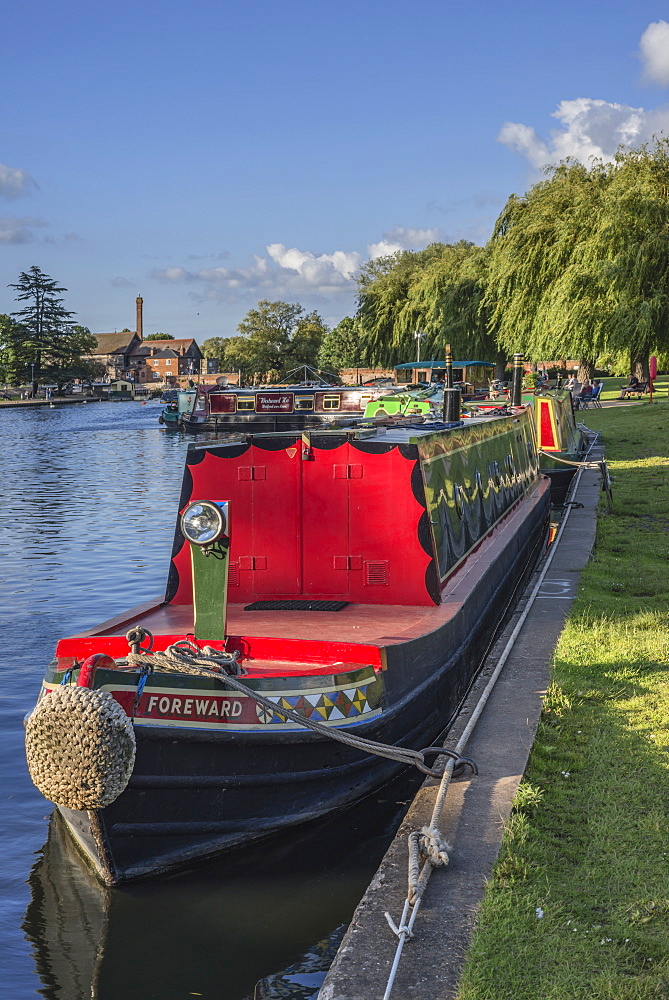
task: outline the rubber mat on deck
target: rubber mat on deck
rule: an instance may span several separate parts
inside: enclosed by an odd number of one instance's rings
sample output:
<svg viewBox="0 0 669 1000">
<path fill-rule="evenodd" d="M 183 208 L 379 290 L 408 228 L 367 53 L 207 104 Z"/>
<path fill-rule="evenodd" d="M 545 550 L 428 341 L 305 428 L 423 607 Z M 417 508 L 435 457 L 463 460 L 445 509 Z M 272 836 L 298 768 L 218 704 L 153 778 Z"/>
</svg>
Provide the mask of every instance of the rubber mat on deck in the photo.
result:
<svg viewBox="0 0 669 1000">
<path fill-rule="evenodd" d="M 308 600 L 269 600 L 267 601 L 256 601 L 244 607 L 244 611 L 277 611 L 281 610 L 290 611 L 324 611 L 329 612 L 338 611 L 347 606 L 348 601 Z"/>
</svg>

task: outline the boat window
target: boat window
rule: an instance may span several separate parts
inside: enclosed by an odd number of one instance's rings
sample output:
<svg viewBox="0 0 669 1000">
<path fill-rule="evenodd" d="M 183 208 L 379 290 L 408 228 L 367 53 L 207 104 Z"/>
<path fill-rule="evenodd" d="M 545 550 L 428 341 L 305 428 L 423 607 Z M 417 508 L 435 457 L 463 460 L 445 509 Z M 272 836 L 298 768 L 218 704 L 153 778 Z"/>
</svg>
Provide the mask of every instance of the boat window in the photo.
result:
<svg viewBox="0 0 669 1000">
<path fill-rule="evenodd" d="M 408 383 L 412 382 L 412 371 L 409 369 L 397 369 L 396 372 L 396 382 L 401 384 Z"/>
<path fill-rule="evenodd" d="M 314 406 L 314 396 L 303 396 L 301 397 L 296 397 L 295 404 L 295 410 L 313 410 Z"/>
<path fill-rule="evenodd" d="M 516 473 L 514 460 L 510 454 L 508 454 L 505 460 L 505 464 L 507 468 L 508 473 L 511 478 L 515 478 Z"/>
<path fill-rule="evenodd" d="M 494 461 L 489 467 L 491 481 L 495 488 L 499 489 L 501 485 L 501 481 L 500 470 L 498 462 Z"/>
<path fill-rule="evenodd" d="M 340 395 L 323 395 L 323 410 L 338 410 L 340 407 L 340 401 L 341 399 Z"/>
<path fill-rule="evenodd" d="M 232 393 L 222 393 L 212 392 L 209 396 L 210 413 L 215 414 L 235 413 L 236 408 L 236 395 Z"/>
<path fill-rule="evenodd" d="M 253 397 L 243 398 L 238 397 L 237 402 L 237 411 L 250 411 L 254 410 L 255 406 L 255 401 Z"/>
</svg>

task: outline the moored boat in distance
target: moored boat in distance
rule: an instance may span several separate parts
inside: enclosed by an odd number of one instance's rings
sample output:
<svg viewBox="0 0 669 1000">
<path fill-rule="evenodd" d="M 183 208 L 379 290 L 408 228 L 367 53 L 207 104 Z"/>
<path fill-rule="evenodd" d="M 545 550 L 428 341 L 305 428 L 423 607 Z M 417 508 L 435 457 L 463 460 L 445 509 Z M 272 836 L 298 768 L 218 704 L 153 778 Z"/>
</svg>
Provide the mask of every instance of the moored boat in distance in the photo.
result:
<svg viewBox="0 0 669 1000">
<path fill-rule="evenodd" d="M 159 419 L 160 423 L 171 429 L 181 429 L 184 414 L 192 412 L 195 400 L 196 392 L 195 387 L 177 391 L 176 397 L 167 401 L 167 404 L 161 412 Z"/>
<path fill-rule="evenodd" d="M 358 419 L 363 416 L 367 403 L 386 392 L 387 388 L 359 386 L 337 386 L 318 383 L 310 384 L 240 388 L 216 385 L 198 385 L 192 412 L 182 414 L 181 422 L 184 429 L 190 432 L 237 433 L 259 433 L 316 428 L 338 423 L 343 419 Z"/>
<path fill-rule="evenodd" d="M 54 660 L 47 668 L 37 706 L 27 720 L 27 754 L 33 781 L 57 804 L 75 841 L 103 880 L 111 884 L 164 872 L 336 811 L 364 797 L 416 759 L 429 767 L 423 752 L 447 730 L 480 667 L 488 647 L 547 542 L 549 486 L 539 471 L 533 410 L 521 406 L 506 416 L 372 428 L 358 427 L 251 436 L 237 443 L 207 442 L 189 448 L 165 597 L 58 643 Z M 381 756 L 369 754 L 360 737 L 391 748 Z M 73 744 L 53 755 L 53 731 Z"/>
<path fill-rule="evenodd" d="M 576 419 L 572 395 L 568 389 L 539 388 L 535 390 L 523 390 L 521 398 L 523 404 L 531 406 L 534 412 L 535 425 L 541 472 L 549 478 L 551 486 L 551 501 L 554 506 L 560 506 L 564 503 L 573 477 L 577 470 L 577 463 L 582 462 L 587 446 L 587 436 Z M 506 399 L 476 401 L 470 411 L 474 414 L 506 406 Z"/>
</svg>

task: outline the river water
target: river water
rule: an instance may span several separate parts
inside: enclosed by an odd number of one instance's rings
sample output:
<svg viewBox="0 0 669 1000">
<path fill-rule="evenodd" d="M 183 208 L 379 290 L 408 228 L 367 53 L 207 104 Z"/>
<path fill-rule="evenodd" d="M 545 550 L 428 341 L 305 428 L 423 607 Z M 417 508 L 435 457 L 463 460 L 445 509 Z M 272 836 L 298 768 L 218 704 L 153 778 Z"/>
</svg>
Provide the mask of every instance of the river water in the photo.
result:
<svg viewBox="0 0 669 1000">
<path fill-rule="evenodd" d="M 319 978 L 313 957 L 332 950 L 385 850 L 417 779 L 402 779 L 344 815 L 254 848 L 197 866 L 191 871 L 114 890 L 101 886 L 73 850 L 49 804 L 30 782 L 23 751 L 23 716 L 33 707 L 44 670 L 59 638 L 82 630 L 164 592 L 188 438 L 159 427 L 160 403 L 119 402 L 0 410 L 2 505 L 0 513 L 0 617 L 4 698 L 0 702 L 1 803 L 0 950 L 3 956 L 0 995 L 15 1000 L 39 996 L 57 1000 L 149 1000 L 180 1000 L 197 995 L 209 1000 L 242 1000 L 255 996 L 301 1000 L 314 995 Z"/>
</svg>

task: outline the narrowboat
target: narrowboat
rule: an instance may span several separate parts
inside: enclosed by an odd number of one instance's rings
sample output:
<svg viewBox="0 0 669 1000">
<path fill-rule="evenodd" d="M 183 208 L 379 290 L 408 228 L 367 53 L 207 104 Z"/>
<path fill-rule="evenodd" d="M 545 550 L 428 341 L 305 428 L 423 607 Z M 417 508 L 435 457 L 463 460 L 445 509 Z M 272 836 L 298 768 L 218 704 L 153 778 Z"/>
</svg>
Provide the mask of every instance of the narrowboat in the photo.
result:
<svg viewBox="0 0 669 1000">
<path fill-rule="evenodd" d="M 583 460 L 588 439 L 583 427 L 576 419 L 572 394 L 566 389 L 539 388 L 535 390 L 522 390 L 521 402 L 533 408 L 536 435 L 540 458 L 541 473 L 549 478 L 551 486 L 551 501 L 554 507 L 564 504 L 573 477 L 577 470 L 577 463 Z M 469 409 L 472 414 L 493 410 L 507 405 L 508 399 L 479 400 Z"/>
<path fill-rule="evenodd" d="M 198 386 L 191 413 L 183 413 L 181 420 L 183 429 L 192 432 L 203 431 L 217 433 L 262 433 L 315 428 L 339 423 L 344 419 L 358 419 L 364 416 L 366 404 L 388 390 L 377 387 L 353 386 L 329 386 L 320 384 L 255 387 L 238 389 L 227 386 Z"/>
<path fill-rule="evenodd" d="M 159 423 L 163 424 L 169 429 L 181 429 L 183 414 L 192 412 L 195 400 L 196 390 L 192 388 L 178 391 L 175 399 L 170 400 L 161 412 L 159 419 Z"/>
<path fill-rule="evenodd" d="M 57 805 L 75 842 L 103 881 L 110 884 L 163 873 L 333 813 L 368 795 L 413 762 L 430 773 L 429 749 L 450 726 L 496 634 L 546 544 L 550 508 L 548 481 L 540 474 L 533 409 L 521 406 L 509 414 L 439 422 L 250 435 L 241 441 L 192 444 L 188 450 L 165 596 L 61 641 L 44 677 L 38 703 L 26 720 L 27 757 L 33 782 Z"/>
</svg>

